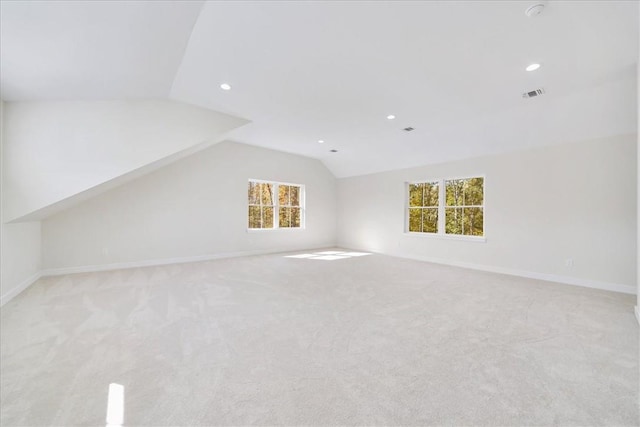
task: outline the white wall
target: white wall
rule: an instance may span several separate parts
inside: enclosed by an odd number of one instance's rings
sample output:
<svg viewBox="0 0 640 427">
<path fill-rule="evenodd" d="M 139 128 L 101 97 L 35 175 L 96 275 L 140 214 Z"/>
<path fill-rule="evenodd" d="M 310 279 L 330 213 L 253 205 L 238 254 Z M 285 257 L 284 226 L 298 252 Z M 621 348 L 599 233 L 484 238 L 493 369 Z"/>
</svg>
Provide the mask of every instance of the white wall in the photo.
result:
<svg viewBox="0 0 640 427">
<path fill-rule="evenodd" d="M 258 251 L 272 251 L 334 246 L 336 241 L 336 196 L 335 179 L 320 161 L 303 157 L 237 143 L 223 142 L 103 194 L 43 221 L 43 251 L 45 272 L 55 270 L 89 266 L 97 266 Z M 298 183 L 306 185 L 306 229 L 256 232 L 247 233 L 247 185 L 250 178 Z"/>
<path fill-rule="evenodd" d="M 338 244 L 344 247 L 520 274 L 551 279 L 634 292 L 636 288 L 636 134 L 555 146 L 538 149 L 338 180 L 338 203 L 339 207 Z M 405 182 L 426 179 L 468 176 L 485 175 L 485 225 L 486 243 L 461 241 L 424 235 L 409 235 L 404 233 Z M 574 267 L 567 268 L 564 261 L 569 258 L 573 259 Z"/>
<path fill-rule="evenodd" d="M 2 250 L 0 264 L 1 273 L 0 286 L 0 305 L 4 304 L 39 278 L 41 269 L 41 222 L 28 222 L 17 224 L 2 224 Z"/>
<path fill-rule="evenodd" d="M 199 144 L 221 141 L 225 133 L 247 123 L 246 120 L 205 109 L 169 100 L 123 101 L 12 102 L 5 105 L 5 176 L 6 220 L 10 221 L 25 216 L 128 173 L 132 172 Z"/>
<path fill-rule="evenodd" d="M 33 222 L 18 224 L 4 224 L 5 195 L 4 188 L 4 160 L 3 152 L 4 138 L 2 137 L 4 128 L 3 123 L 4 103 L 0 100 L 0 197 L 2 204 L 0 211 L 0 306 L 5 303 L 36 280 L 39 276 L 41 265 L 41 223 Z"/>
<path fill-rule="evenodd" d="M 637 158 L 638 172 L 638 190 L 637 223 L 638 231 L 637 232 L 637 244 L 636 248 L 637 254 L 637 304 L 635 308 L 636 316 L 639 323 L 640 323 L 640 31 L 638 35 L 639 41 L 638 63 L 636 63 L 637 81 L 637 89 L 636 106 L 638 130 Z M 640 26 L 640 7 L 639 9 L 638 21 Z"/>
</svg>

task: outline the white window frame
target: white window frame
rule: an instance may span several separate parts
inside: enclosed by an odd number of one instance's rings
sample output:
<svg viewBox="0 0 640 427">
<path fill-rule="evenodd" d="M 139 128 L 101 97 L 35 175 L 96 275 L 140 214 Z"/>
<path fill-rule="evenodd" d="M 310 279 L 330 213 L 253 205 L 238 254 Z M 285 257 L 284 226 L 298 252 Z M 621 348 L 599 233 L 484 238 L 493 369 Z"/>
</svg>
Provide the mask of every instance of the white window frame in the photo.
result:
<svg viewBox="0 0 640 427">
<path fill-rule="evenodd" d="M 457 177 L 435 178 L 411 181 L 405 182 L 405 202 L 404 213 L 405 223 L 404 234 L 408 236 L 422 236 L 440 238 L 455 240 L 462 240 L 480 242 L 486 242 L 487 231 L 486 228 L 486 176 L 482 174 L 477 174 L 473 175 Z M 472 179 L 473 178 L 483 178 L 483 205 L 456 206 L 457 208 L 470 207 L 481 207 L 483 210 L 483 236 L 475 236 L 455 234 L 446 234 L 446 194 L 445 181 Z M 409 231 L 410 204 L 409 195 L 409 187 L 411 184 L 432 183 L 438 183 L 438 231 L 435 233 Z"/>
<path fill-rule="evenodd" d="M 249 211 L 248 207 L 253 205 L 247 204 L 246 215 L 247 232 L 256 232 L 281 231 L 285 230 L 289 231 L 304 230 L 305 228 L 306 208 L 305 210 L 306 202 L 305 196 L 306 196 L 305 186 L 301 184 L 268 180 L 258 179 L 249 179 L 247 184 L 254 183 L 273 184 L 274 200 L 274 205 L 269 205 L 274 207 L 273 224 L 273 228 L 252 228 L 248 227 L 249 221 Z M 279 193 L 279 185 L 294 186 L 300 188 L 299 200 L 300 198 L 300 227 L 279 227 L 279 212 L 280 208 Z"/>
</svg>

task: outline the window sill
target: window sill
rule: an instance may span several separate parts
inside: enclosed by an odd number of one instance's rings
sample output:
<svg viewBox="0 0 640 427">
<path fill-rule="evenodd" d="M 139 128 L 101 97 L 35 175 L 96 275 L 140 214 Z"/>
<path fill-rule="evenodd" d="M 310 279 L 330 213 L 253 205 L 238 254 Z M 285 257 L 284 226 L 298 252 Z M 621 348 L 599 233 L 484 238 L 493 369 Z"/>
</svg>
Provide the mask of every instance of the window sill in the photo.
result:
<svg viewBox="0 0 640 427">
<path fill-rule="evenodd" d="M 294 228 L 276 228 L 250 229 L 246 229 L 247 233 L 255 233 L 276 232 L 288 232 L 303 231 L 305 227 L 298 227 Z"/>
<path fill-rule="evenodd" d="M 473 236 L 459 235 L 443 234 L 431 233 L 409 232 L 403 232 L 404 236 L 410 237 L 425 238 L 434 238 L 438 239 L 451 240 L 466 241 L 480 243 L 486 243 L 486 236 Z"/>
</svg>

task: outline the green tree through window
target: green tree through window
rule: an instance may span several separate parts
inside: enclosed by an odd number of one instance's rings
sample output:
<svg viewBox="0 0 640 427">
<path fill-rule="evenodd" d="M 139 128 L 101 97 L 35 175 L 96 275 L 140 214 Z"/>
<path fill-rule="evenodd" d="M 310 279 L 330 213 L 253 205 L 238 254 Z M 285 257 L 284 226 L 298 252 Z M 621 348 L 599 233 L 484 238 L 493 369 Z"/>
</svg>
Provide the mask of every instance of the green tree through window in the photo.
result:
<svg viewBox="0 0 640 427">
<path fill-rule="evenodd" d="M 411 232 L 456 235 L 477 236 L 484 236 L 484 177 L 479 177 L 460 179 L 438 180 L 408 184 L 408 194 L 407 231 Z"/>
<path fill-rule="evenodd" d="M 409 231 L 415 232 L 438 233 L 438 214 L 439 186 L 438 182 L 421 183 L 409 184 Z"/>
<path fill-rule="evenodd" d="M 275 182 L 266 182 L 254 180 L 250 180 L 248 187 L 248 229 L 301 228 L 302 229 L 304 208 L 303 203 L 303 186 L 294 184 L 287 184 Z"/>
<path fill-rule="evenodd" d="M 483 215 L 483 210 L 484 178 L 470 178 L 468 179 L 458 179 L 445 181 L 446 196 L 445 223 L 445 228 L 446 234 L 479 236 L 483 236 L 484 232 L 483 227 L 484 220 Z"/>
<path fill-rule="evenodd" d="M 253 182 L 249 182 L 249 192 L 248 196 L 249 204 L 249 228 L 274 228 L 273 217 L 275 207 L 273 193 L 273 184 L 269 183 Z"/>
<path fill-rule="evenodd" d="M 281 184 L 279 187 L 279 228 L 295 228 L 300 227 L 301 221 L 300 192 L 300 187 L 292 185 L 287 185 Z"/>
</svg>

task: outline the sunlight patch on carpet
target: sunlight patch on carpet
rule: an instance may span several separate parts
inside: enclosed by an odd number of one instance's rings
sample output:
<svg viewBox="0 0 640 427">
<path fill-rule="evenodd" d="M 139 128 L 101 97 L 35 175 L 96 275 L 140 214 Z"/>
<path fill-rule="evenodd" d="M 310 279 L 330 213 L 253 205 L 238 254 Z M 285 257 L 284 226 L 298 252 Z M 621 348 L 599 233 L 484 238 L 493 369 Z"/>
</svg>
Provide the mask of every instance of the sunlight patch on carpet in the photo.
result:
<svg viewBox="0 0 640 427">
<path fill-rule="evenodd" d="M 361 252 L 337 251 L 322 251 L 320 252 L 299 254 L 293 255 L 288 255 L 284 257 L 288 258 L 309 259 L 330 261 L 335 260 L 370 255 L 370 253 Z"/>
<path fill-rule="evenodd" d="M 106 427 L 119 427 L 123 425 L 124 421 L 124 386 L 112 382 L 109 386 L 107 409 Z"/>
</svg>

